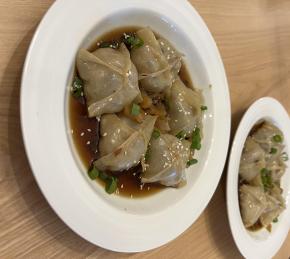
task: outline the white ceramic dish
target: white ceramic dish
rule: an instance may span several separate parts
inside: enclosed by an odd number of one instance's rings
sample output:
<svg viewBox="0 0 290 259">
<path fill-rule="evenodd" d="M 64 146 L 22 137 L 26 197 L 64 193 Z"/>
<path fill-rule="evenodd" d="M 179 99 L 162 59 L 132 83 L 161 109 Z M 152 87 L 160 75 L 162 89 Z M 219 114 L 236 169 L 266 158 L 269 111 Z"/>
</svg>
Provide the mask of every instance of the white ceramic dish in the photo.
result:
<svg viewBox="0 0 290 259">
<path fill-rule="evenodd" d="M 224 166 L 228 145 L 230 130 L 230 106 L 227 82 L 222 62 L 214 41 L 202 19 L 187 1 L 156 0 L 153 5 L 148 0 L 108 0 L 104 1 L 88 0 L 57 0 L 42 21 L 33 39 L 26 61 L 22 79 L 21 100 L 21 115 L 23 135 L 27 154 L 36 179 L 44 195 L 52 207 L 68 226 L 85 239 L 95 244 L 110 250 L 126 252 L 137 252 L 155 248 L 164 244 L 175 238 L 188 228 L 198 217 L 207 205 L 217 186 Z M 169 188 L 149 198 L 139 199 L 128 199 L 113 195 L 107 195 L 102 188 L 95 183 L 88 180 L 85 168 L 80 162 L 71 143 L 67 118 L 67 101 L 77 52 L 79 48 L 88 46 L 96 37 L 113 28 L 132 25 L 137 26 L 149 26 L 172 42 L 186 57 L 185 61 L 196 86 L 203 89 L 206 103 L 209 108 L 204 117 L 204 138 L 202 151 L 198 153 L 199 164 L 187 172 L 188 184 L 179 190 Z"/>
<path fill-rule="evenodd" d="M 241 121 L 235 136 L 231 151 L 228 168 L 227 185 L 227 207 L 231 230 L 235 241 L 240 251 L 245 258 L 272 258 L 277 252 L 283 243 L 288 233 L 290 226 L 290 180 L 289 161 L 287 162 L 288 168 L 282 179 L 281 186 L 283 189 L 283 196 L 286 202 L 286 209 L 279 217 L 278 223 L 272 224 L 272 232 L 270 233 L 265 229 L 255 232 L 250 232 L 244 227 L 240 213 L 238 197 L 238 177 L 240 160 L 245 141 L 251 130 L 255 124 L 262 120 L 266 120 L 275 124 L 284 134 L 285 151 L 289 154 L 290 148 L 290 122 L 288 114 L 280 103 L 274 99 L 270 98 L 262 98 L 255 102 L 248 110 Z"/>
</svg>

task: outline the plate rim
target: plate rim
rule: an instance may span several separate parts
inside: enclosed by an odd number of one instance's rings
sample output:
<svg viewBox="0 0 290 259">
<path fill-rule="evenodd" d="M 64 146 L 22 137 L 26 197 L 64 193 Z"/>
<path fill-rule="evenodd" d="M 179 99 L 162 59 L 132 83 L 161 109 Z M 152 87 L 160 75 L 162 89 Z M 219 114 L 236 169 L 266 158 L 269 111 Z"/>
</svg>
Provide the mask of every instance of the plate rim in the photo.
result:
<svg viewBox="0 0 290 259">
<path fill-rule="evenodd" d="M 56 214 L 76 233 L 88 241 L 97 244 L 86 236 L 68 219 L 63 216 L 62 211 L 58 209 L 54 202 L 48 198 L 47 194 L 42 185 L 36 171 L 34 164 L 32 152 L 29 146 L 30 137 L 28 132 L 28 128 L 26 124 L 25 113 L 26 110 L 24 96 L 25 83 L 35 44 L 41 31 L 43 30 L 43 24 L 52 16 L 53 18 L 53 12 L 60 7 L 61 3 L 66 2 L 63 0 L 57 0 L 52 5 L 42 19 L 35 33 L 31 42 L 25 62 L 22 76 L 21 87 L 20 108 L 21 106 L 21 127 L 25 146 L 25 150 L 34 176 L 42 193 Z M 192 14 L 200 23 L 213 48 L 213 51 L 216 57 L 220 71 L 223 82 L 226 102 L 225 106 L 227 106 L 226 114 L 228 115 L 226 119 L 228 123 L 225 130 L 225 134 L 227 138 L 224 150 L 228 150 L 230 133 L 231 118 L 230 101 L 228 84 L 223 63 L 215 42 L 204 22 L 191 4 L 185 0 L 184 0 L 178 4 L 184 5 L 184 9 Z M 213 189 L 209 192 L 205 203 L 201 206 L 199 206 L 199 211 L 194 221 L 198 218 L 208 204 L 216 189 L 221 178 L 226 158 L 224 154 L 222 163 L 218 166 L 217 181 L 214 185 Z M 128 248 L 114 248 L 98 243 L 97 245 L 113 251 L 130 252 L 136 252 L 149 250 L 160 246 L 170 241 L 178 236 L 190 226 L 194 222 L 191 222 L 185 229 L 173 238 L 157 245 L 152 247 L 145 247 L 136 249 Z M 169 4 L 169 0 L 163 0 L 163 2 Z"/>
</svg>

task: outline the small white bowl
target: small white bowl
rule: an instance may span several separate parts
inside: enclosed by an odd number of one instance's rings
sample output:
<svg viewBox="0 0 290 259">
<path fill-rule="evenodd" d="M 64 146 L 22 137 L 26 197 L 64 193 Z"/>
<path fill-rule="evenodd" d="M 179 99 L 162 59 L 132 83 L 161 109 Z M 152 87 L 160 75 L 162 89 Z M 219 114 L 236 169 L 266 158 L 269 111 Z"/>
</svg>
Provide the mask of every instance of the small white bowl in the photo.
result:
<svg viewBox="0 0 290 259">
<path fill-rule="evenodd" d="M 174 1 L 168 0 L 157 0 L 153 2 L 146 0 L 107 0 L 103 1 L 93 0 L 58 0 L 48 12 L 39 27 L 31 44 L 24 68 L 21 93 L 21 115 L 23 135 L 27 154 L 35 177 L 44 195 L 52 207 L 65 223 L 81 236 L 93 243 L 110 250 L 125 252 L 137 252 L 155 248 L 173 240 L 190 226 L 203 211 L 213 194 L 221 176 L 227 153 L 230 130 L 230 105 L 228 87 L 223 65 L 215 43 L 205 24 L 191 5 L 185 0 Z M 109 195 L 96 183 L 89 180 L 85 169 L 72 146 L 67 113 L 67 101 L 75 64 L 76 54 L 80 47 L 86 47 L 105 32 L 124 26 L 149 26 L 173 43 L 179 51 L 185 54 L 185 61 L 196 87 L 202 88 L 208 108 L 203 119 L 204 131 L 203 148 L 198 154 L 199 163 L 187 170 L 187 185 L 180 189 L 169 188 L 145 199 L 130 199 L 114 195 Z"/>
<path fill-rule="evenodd" d="M 240 212 L 238 193 L 238 179 L 240 160 L 245 141 L 254 125 L 260 121 L 265 120 L 271 122 L 279 128 L 284 134 L 285 151 L 289 154 L 290 140 L 290 122 L 288 114 L 280 103 L 272 98 L 266 97 L 258 100 L 247 110 L 241 121 L 235 136 L 232 147 L 228 166 L 227 185 L 227 208 L 231 231 L 237 246 L 244 257 L 249 258 L 270 258 L 275 255 L 283 243 L 288 233 L 290 226 L 290 181 L 289 160 L 287 163 L 288 167 L 285 174 L 282 178 L 281 183 L 283 190 L 283 196 L 286 202 L 286 209 L 279 217 L 278 223 L 272 224 L 272 232 L 270 233 L 265 229 L 255 232 L 248 231 L 243 224 Z"/>
</svg>

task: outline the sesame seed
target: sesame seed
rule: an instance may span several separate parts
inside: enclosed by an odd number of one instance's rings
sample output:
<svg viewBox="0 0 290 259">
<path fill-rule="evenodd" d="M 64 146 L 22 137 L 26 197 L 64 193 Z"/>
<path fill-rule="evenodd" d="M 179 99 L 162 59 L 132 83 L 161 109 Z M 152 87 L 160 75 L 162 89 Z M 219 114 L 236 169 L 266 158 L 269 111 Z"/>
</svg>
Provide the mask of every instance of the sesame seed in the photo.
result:
<svg viewBox="0 0 290 259">
<path fill-rule="evenodd" d="M 149 187 L 148 185 L 147 190 L 150 190 L 150 186 Z"/>
<path fill-rule="evenodd" d="M 71 133 L 72 135 L 74 132 L 72 128 Z"/>
<path fill-rule="evenodd" d="M 83 132 L 79 135 L 82 137 L 83 137 L 85 133 Z"/>
<path fill-rule="evenodd" d="M 124 186 L 124 185 L 122 183 L 121 188 L 122 190 Z"/>
<path fill-rule="evenodd" d="M 91 129 L 87 129 L 88 132 L 91 132 Z"/>
<path fill-rule="evenodd" d="M 106 132 L 102 135 L 104 137 L 108 135 Z"/>
<path fill-rule="evenodd" d="M 90 145 L 91 142 L 89 141 L 88 140 L 86 144 L 89 145 Z"/>
</svg>

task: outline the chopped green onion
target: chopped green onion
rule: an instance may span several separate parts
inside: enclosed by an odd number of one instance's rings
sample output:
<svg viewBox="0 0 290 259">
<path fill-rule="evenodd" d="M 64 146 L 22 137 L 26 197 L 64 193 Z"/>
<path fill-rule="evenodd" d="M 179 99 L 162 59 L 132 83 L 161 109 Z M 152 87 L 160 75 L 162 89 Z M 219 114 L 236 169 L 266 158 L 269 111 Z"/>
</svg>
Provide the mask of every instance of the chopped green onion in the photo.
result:
<svg viewBox="0 0 290 259">
<path fill-rule="evenodd" d="M 106 183 L 106 185 L 105 189 L 107 193 L 111 194 L 115 192 L 117 188 L 117 183 L 118 179 L 116 177 L 112 176 L 110 176 L 106 173 L 98 170 L 95 166 L 91 166 L 91 167 L 88 171 L 88 176 L 89 176 L 91 180 L 95 180 L 99 177 L 100 179 Z"/>
<path fill-rule="evenodd" d="M 199 162 L 198 161 L 197 159 L 191 159 L 187 161 L 187 167 L 191 167 L 190 166 L 195 164 Z"/>
<path fill-rule="evenodd" d="M 110 177 L 108 180 L 107 178 L 106 185 L 105 189 L 108 194 L 111 194 L 115 192 L 117 188 L 117 185 L 118 181 L 116 177 Z"/>
<path fill-rule="evenodd" d="M 281 159 L 284 161 L 288 161 L 289 159 L 288 154 L 285 152 L 284 151 L 281 155 Z"/>
<path fill-rule="evenodd" d="M 158 129 L 154 129 L 152 135 L 152 136 L 154 139 L 158 139 L 160 136 L 160 131 Z"/>
<path fill-rule="evenodd" d="M 262 183 L 264 187 L 265 192 L 266 191 L 273 187 L 272 181 L 271 170 L 269 170 L 265 168 L 263 168 L 262 170 L 261 168 L 260 174 L 261 172 L 261 177 Z"/>
<path fill-rule="evenodd" d="M 271 154 L 276 154 L 277 153 L 277 149 L 275 148 L 271 148 L 270 153 Z"/>
<path fill-rule="evenodd" d="M 81 79 L 77 76 L 75 76 L 72 86 L 72 95 L 76 98 L 82 97 L 83 95 L 83 85 L 84 83 L 82 79 Z"/>
<path fill-rule="evenodd" d="M 201 107 L 201 111 L 205 111 L 209 108 L 206 106 L 201 106 L 200 109 Z"/>
<path fill-rule="evenodd" d="M 181 140 L 185 139 L 186 135 L 186 132 L 183 130 L 181 131 L 177 134 L 176 135 L 177 138 Z"/>
<path fill-rule="evenodd" d="M 281 143 L 283 140 L 282 136 L 280 135 L 277 135 L 273 136 L 273 141 L 277 143 Z"/>
<path fill-rule="evenodd" d="M 100 173 L 93 165 L 88 171 L 88 175 L 91 180 L 96 180 Z"/>
<path fill-rule="evenodd" d="M 148 161 L 150 157 L 150 148 L 148 147 L 144 157 L 145 158 L 145 162 L 149 162 Z"/>
<path fill-rule="evenodd" d="M 200 130 L 197 126 L 197 129 L 196 127 L 192 134 L 192 138 L 191 149 L 196 150 L 200 150 L 201 148 L 201 137 Z"/>
<path fill-rule="evenodd" d="M 273 223 L 277 223 L 278 222 L 278 218 L 274 218 L 276 219 L 273 219 Z"/>
<path fill-rule="evenodd" d="M 127 46 L 128 47 L 131 49 L 138 48 L 144 45 L 144 41 L 136 35 L 135 34 L 131 35 L 126 34 L 123 39 L 123 41 Z"/>
<path fill-rule="evenodd" d="M 100 43 L 99 48 L 107 48 L 118 49 L 119 47 L 119 43 L 117 41 L 113 41 L 111 42 L 104 42 Z"/>
<path fill-rule="evenodd" d="M 131 111 L 131 114 L 134 116 L 138 116 L 140 113 L 140 106 L 134 103 L 133 103 Z"/>
</svg>

